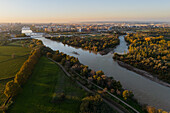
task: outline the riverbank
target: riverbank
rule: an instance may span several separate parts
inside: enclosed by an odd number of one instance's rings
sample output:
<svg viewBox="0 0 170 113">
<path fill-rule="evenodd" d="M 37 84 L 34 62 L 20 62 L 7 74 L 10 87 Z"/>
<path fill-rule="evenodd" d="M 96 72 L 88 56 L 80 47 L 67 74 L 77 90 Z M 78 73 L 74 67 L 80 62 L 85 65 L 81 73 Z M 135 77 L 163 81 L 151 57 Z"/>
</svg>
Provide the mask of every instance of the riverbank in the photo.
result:
<svg viewBox="0 0 170 113">
<path fill-rule="evenodd" d="M 118 111 L 120 112 L 118 113 L 129 113 L 128 109 L 126 108 L 130 108 L 131 110 L 137 112 L 135 113 L 139 113 L 138 110 L 137 110 L 130 105 L 126 103 L 126 102 L 122 100 L 118 97 L 114 95 L 108 91 L 106 91 L 107 94 L 113 98 L 115 98 L 112 100 L 110 100 L 110 98 L 103 96 L 102 97 L 103 101 L 111 107 Z M 101 87 L 92 82 L 85 78 L 80 75 L 74 71 L 70 71 L 72 72 L 73 75 L 73 73 L 77 76 L 86 81 L 90 84 L 99 89 L 100 90 L 104 91 L 105 90 Z M 68 77 L 72 77 L 72 75 L 64 68 L 66 67 L 64 67 L 59 63 L 50 58 L 47 58 L 58 65 Z M 76 83 L 85 90 L 89 92 L 89 93 L 92 92 L 90 93 L 94 93 L 96 92 L 90 89 L 86 86 L 81 83 L 80 81 L 76 80 Z M 115 100 L 119 101 L 118 103 L 114 100 L 117 99 Z M 122 106 L 125 105 L 124 107 Z M 123 104 L 120 104 L 121 103 Z"/>
<path fill-rule="evenodd" d="M 97 54 L 91 51 L 92 52 L 88 52 L 90 51 L 79 48 L 76 48 L 72 46 L 66 45 L 60 42 L 50 40 L 43 37 L 42 38 L 38 38 L 36 39 L 42 40 L 43 44 L 48 47 L 55 51 L 58 50 L 61 52 L 62 52 L 75 57 L 78 58 L 81 63 L 88 66 L 93 70 L 104 70 L 102 71 L 108 75 L 108 76 L 113 77 L 121 82 L 123 87 L 126 89 L 131 89 L 134 93 L 136 99 L 140 101 L 139 102 L 143 104 L 147 104 L 156 108 L 161 109 L 168 111 L 170 110 L 169 105 L 170 107 L 170 97 L 169 99 L 170 92 L 170 88 L 159 84 L 151 80 L 146 79 L 145 77 L 141 77 L 139 74 L 135 73 L 132 71 L 127 70 L 123 68 L 119 65 L 117 65 L 117 62 L 112 59 L 113 55 L 109 53 L 109 54 L 101 56 L 100 54 Z M 126 43 L 123 39 L 125 38 L 121 36 L 118 38 L 122 40 L 120 40 L 120 45 L 116 46 L 116 47 L 113 51 L 117 52 L 118 53 L 124 53 L 124 51 L 128 50 L 127 47 Z M 70 52 L 75 51 L 81 55 L 77 55 Z M 143 84 L 146 87 L 142 87 Z"/>
<path fill-rule="evenodd" d="M 101 51 L 97 52 L 101 55 L 106 55 L 112 51 L 113 51 L 114 48 L 108 48 L 106 49 L 105 49 Z"/>
<path fill-rule="evenodd" d="M 99 53 L 101 55 L 105 55 L 112 51 L 116 46 L 120 44 L 120 40 L 115 36 L 110 35 L 110 36 L 99 38 L 93 37 L 95 38 L 88 38 L 72 37 L 71 38 L 65 37 L 61 37 L 63 38 L 59 37 L 58 38 L 56 37 L 46 37 L 44 38 L 59 42 L 63 43 L 65 45 L 66 43 L 69 47 L 70 46 L 77 48 L 81 48 L 82 49 L 91 51 L 95 53 Z"/>
<path fill-rule="evenodd" d="M 170 84 L 167 83 L 162 81 L 155 77 L 151 74 L 150 73 L 140 69 L 134 67 L 128 64 L 118 60 L 116 60 L 119 65 L 129 70 L 141 75 L 155 82 L 170 88 Z"/>
</svg>

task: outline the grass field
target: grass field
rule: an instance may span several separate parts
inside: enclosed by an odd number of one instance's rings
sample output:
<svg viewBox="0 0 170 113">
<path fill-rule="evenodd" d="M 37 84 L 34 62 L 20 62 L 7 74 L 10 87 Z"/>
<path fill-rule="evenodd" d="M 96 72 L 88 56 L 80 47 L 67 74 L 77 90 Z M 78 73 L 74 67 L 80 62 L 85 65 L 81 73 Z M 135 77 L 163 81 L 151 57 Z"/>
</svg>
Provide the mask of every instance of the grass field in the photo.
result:
<svg viewBox="0 0 170 113">
<path fill-rule="evenodd" d="M 86 92 L 78 87 L 73 81 L 69 79 L 59 67 L 54 63 L 50 61 L 46 58 L 42 57 L 39 62 L 36 66 L 33 73 L 31 77 L 24 86 L 23 90 L 22 91 L 16 98 L 14 104 L 10 107 L 8 112 L 13 113 L 78 113 L 81 100 L 85 95 L 86 97 Z M 54 95 L 57 95 L 61 93 L 63 93 L 67 96 L 64 100 L 60 101 L 56 101 L 54 102 L 58 97 Z"/>
<path fill-rule="evenodd" d="M 0 79 L 5 79 L 11 77 L 12 77 L 17 73 L 24 62 L 28 57 L 31 50 L 30 49 L 25 47 L 21 47 L 21 45 L 19 45 L 15 42 L 16 43 L 11 43 L 10 45 L 6 46 L 0 46 L 0 71 L 1 69 L 0 74 Z M 14 56 L 12 59 L 12 55 Z"/>
<path fill-rule="evenodd" d="M 28 48 L 22 47 L 21 44 L 16 43 L 18 42 L 13 42 L 15 43 L 12 43 L 7 46 L 0 46 L 0 107 L 3 104 L 6 99 L 6 97 L 3 92 L 4 92 L 4 90 L 6 83 L 10 80 L 12 79 L 8 79 L 6 78 L 10 78 L 15 76 L 15 75 L 19 70 L 22 65 L 27 59 L 31 50 Z M 15 57 L 13 58 L 12 59 L 12 55 L 13 53 Z M 1 79 L 5 79 L 7 80 L 3 80 Z"/>
</svg>

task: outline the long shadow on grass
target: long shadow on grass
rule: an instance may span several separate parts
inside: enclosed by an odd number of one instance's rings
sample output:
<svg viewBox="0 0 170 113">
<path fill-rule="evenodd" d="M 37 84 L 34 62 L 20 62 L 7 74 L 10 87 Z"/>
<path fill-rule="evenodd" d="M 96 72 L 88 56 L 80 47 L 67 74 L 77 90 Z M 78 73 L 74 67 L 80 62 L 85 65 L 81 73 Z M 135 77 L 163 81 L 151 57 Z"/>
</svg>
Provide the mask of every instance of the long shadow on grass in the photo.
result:
<svg viewBox="0 0 170 113">
<path fill-rule="evenodd" d="M 27 56 L 30 54 L 25 54 L 27 55 L 19 56 L 15 56 L 15 58 L 8 59 L 0 62 L 1 63 L 7 62 L 12 60 L 16 59 Z M 8 55 L 6 55 L 6 56 L 10 56 Z M 4 56 L 5 56 L 5 55 L 4 55 Z"/>
</svg>

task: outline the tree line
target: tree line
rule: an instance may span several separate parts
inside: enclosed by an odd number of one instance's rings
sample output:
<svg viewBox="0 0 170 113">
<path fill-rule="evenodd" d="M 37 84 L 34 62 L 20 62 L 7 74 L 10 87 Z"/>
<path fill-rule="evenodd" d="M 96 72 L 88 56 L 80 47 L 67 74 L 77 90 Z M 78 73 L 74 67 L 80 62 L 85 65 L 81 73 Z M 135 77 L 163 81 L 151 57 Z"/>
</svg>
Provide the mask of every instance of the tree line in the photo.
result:
<svg viewBox="0 0 170 113">
<path fill-rule="evenodd" d="M 108 48 L 113 48 L 120 43 L 119 42 L 118 36 L 112 35 L 108 35 L 110 36 L 106 36 L 102 38 L 93 38 L 91 37 L 87 38 L 83 38 L 75 36 L 71 37 L 45 37 L 52 40 L 63 42 L 61 43 L 69 45 L 76 47 L 80 47 L 84 49 L 90 50 L 98 52 L 104 50 Z"/>
<path fill-rule="evenodd" d="M 59 63 L 65 67 L 68 71 L 72 72 L 72 70 L 74 71 L 84 78 L 85 78 L 99 86 L 103 88 L 104 90 L 98 93 L 105 93 L 103 92 L 108 91 L 119 96 L 123 99 L 128 102 L 130 100 L 136 103 L 138 102 L 133 98 L 133 93 L 130 91 L 123 89 L 121 84 L 120 82 L 113 79 L 113 77 L 109 77 L 105 75 L 103 71 L 99 70 L 100 71 L 96 71 L 89 69 L 89 67 L 80 63 L 78 59 L 78 58 L 73 57 L 63 53 L 64 52 L 59 52 L 59 50 L 55 51 L 55 52 L 50 49 L 51 48 L 46 48 L 47 56 L 48 57 Z M 89 84 L 84 84 L 87 85 L 88 85 L 89 88 Z M 47 52 L 48 51 L 50 52 Z"/>
<path fill-rule="evenodd" d="M 39 49 L 35 49 L 37 50 L 32 51 L 30 56 L 29 57 L 24 63 L 20 69 L 17 73 L 14 78 L 14 80 L 9 81 L 6 85 L 4 92 L 5 95 L 9 98 L 16 96 L 18 92 L 19 92 L 21 88 L 28 79 L 32 73 L 35 66 L 35 65 L 38 61 L 41 56 L 41 50 Z"/>
<path fill-rule="evenodd" d="M 100 70 L 98 71 L 91 70 L 88 66 L 84 65 L 79 62 L 78 58 L 76 58 L 72 56 L 70 56 L 64 53 L 59 51 L 60 50 L 54 51 L 53 51 L 49 48 L 45 48 L 46 54 L 48 58 L 50 58 L 59 63 L 70 73 L 72 73 L 72 69 L 74 71 L 84 78 L 85 78 L 99 86 L 103 88 L 103 89 L 101 92 L 99 89 L 98 93 L 101 94 L 105 94 L 106 91 L 108 91 L 115 95 L 116 95 L 128 103 L 134 103 L 139 105 L 138 107 L 140 106 L 140 109 L 145 110 L 146 107 L 140 105 L 139 104 L 136 99 L 132 98 L 134 97 L 133 92 L 126 89 L 123 89 L 121 84 L 120 81 L 115 81 L 113 77 L 109 77 L 105 75 L 103 71 Z M 93 99 L 91 100 L 86 101 L 82 100 L 82 103 L 90 104 L 89 102 L 95 102 L 92 100 L 96 97 L 94 96 L 90 97 L 86 97 Z M 90 84 L 86 83 L 83 83 L 80 79 L 80 82 L 86 86 L 91 89 L 91 88 L 94 89 Z M 91 108 L 92 106 L 91 107 L 86 109 L 87 108 L 80 107 L 80 109 L 87 111 L 93 110 L 95 109 Z M 82 106 L 86 106 L 83 104 L 82 104 Z M 77 80 L 76 76 L 72 76 L 75 77 Z"/>
<path fill-rule="evenodd" d="M 111 77 L 107 77 L 104 73 L 103 71 L 99 71 L 95 72 L 94 70 L 89 69 L 89 67 L 80 63 L 78 59 L 78 58 L 73 57 L 63 53 L 64 52 L 59 52 L 59 50 L 56 50 L 58 51 L 52 53 L 50 52 L 47 53 L 47 57 L 51 58 L 55 61 L 61 63 L 66 69 L 71 70 L 69 69 L 73 70 L 79 74 L 83 77 L 86 77 L 84 78 L 88 79 L 94 83 L 95 83 L 100 86 L 104 88 L 108 88 L 106 89 L 110 91 L 112 90 L 116 91 L 119 90 L 119 92 L 122 88 L 122 86 L 120 82 L 115 80 Z"/>
</svg>

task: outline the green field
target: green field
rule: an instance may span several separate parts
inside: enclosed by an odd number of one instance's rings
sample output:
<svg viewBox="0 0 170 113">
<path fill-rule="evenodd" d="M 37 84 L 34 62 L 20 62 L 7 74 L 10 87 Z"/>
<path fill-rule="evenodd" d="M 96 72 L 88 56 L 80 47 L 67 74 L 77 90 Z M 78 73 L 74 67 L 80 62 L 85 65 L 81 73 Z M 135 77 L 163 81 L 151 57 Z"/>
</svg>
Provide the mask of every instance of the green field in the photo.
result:
<svg viewBox="0 0 170 113">
<path fill-rule="evenodd" d="M 3 94 L 6 83 L 10 80 L 12 80 L 7 78 L 15 77 L 14 76 L 19 70 L 22 65 L 28 57 L 31 50 L 28 48 L 22 47 L 20 43 L 19 45 L 18 42 L 14 42 L 16 43 L 12 43 L 7 46 L 0 46 L 0 104 L 1 106 L 6 99 L 5 95 Z M 14 55 L 13 59 L 12 56 L 12 55 Z M 2 80 L 2 79 L 6 79 L 7 80 Z"/>
<path fill-rule="evenodd" d="M 78 87 L 78 85 L 76 84 L 66 76 L 64 72 L 54 63 L 50 61 L 46 58 L 42 57 L 39 62 L 36 66 L 33 73 L 31 77 L 24 86 L 24 87 L 21 93 L 19 94 L 18 95 L 14 101 L 14 104 L 10 107 L 8 112 L 13 113 L 78 113 L 81 101 L 82 98 L 86 96 L 86 92 Z M 57 95 L 62 94 L 60 93 L 64 93 L 66 96 L 64 100 L 57 100 L 60 99 Z"/>
<path fill-rule="evenodd" d="M 22 47 L 22 46 L 15 43 L 11 43 L 10 45 L 6 46 L 0 46 L 0 71 L 1 69 L 0 74 L 0 79 L 5 79 L 11 77 L 13 77 L 19 70 L 22 65 L 28 57 L 31 50 L 31 49 L 24 47 Z"/>
</svg>

